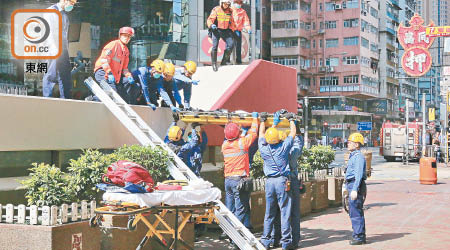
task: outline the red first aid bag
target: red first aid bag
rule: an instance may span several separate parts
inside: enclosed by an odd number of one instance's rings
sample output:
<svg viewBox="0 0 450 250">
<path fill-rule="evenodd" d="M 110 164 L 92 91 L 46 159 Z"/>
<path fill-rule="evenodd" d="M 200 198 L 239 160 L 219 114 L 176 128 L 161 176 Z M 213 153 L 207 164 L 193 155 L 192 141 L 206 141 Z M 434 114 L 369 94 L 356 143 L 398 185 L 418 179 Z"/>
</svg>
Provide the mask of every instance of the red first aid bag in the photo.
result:
<svg viewBox="0 0 450 250">
<path fill-rule="evenodd" d="M 127 161 L 119 161 L 112 164 L 108 167 L 107 172 L 102 178 L 103 182 L 110 183 L 123 187 L 128 183 L 135 184 L 144 187 L 147 192 L 154 192 L 154 182 L 151 176 L 148 171 L 148 170 L 136 163 Z M 109 181 L 105 179 L 109 179 Z"/>
</svg>

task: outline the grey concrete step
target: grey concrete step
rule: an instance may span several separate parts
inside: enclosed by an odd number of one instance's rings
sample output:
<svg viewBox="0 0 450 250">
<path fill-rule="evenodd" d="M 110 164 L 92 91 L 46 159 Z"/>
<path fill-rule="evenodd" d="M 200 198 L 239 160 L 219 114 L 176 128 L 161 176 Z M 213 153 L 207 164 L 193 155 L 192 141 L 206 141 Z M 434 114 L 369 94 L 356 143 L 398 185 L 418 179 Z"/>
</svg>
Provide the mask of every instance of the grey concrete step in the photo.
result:
<svg viewBox="0 0 450 250">
<path fill-rule="evenodd" d="M 21 176 L 19 177 L 10 177 L 0 178 L 0 204 L 8 204 L 10 203 L 15 205 L 22 204 L 26 204 L 25 191 L 24 187 L 20 184 L 20 181 L 24 180 L 30 177 L 26 176 Z"/>
</svg>

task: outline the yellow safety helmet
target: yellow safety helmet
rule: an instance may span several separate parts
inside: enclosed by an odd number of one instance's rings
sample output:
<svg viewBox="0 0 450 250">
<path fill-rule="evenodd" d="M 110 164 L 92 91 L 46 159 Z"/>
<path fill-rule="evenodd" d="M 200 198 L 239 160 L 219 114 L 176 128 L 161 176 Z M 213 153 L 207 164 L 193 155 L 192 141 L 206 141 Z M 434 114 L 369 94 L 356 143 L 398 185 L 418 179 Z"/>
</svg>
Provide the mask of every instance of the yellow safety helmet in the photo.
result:
<svg viewBox="0 0 450 250">
<path fill-rule="evenodd" d="M 265 138 L 267 142 L 267 143 L 272 144 L 277 144 L 280 140 L 280 138 L 278 130 L 276 128 L 270 127 L 265 133 Z"/>
<path fill-rule="evenodd" d="M 169 76 L 173 76 L 175 73 L 175 68 L 174 64 L 170 63 L 166 63 L 165 66 L 164 71 L 164 75 Z"/>
<path fill-rule="evenodd" d="M 285 130 L 283 131 L 279 131 L 279 137 L 281 141 L 284 141 L 288 136 L 290 132 L 289 130 Z"/>
<path fill-rule="evenodd" d="M 364 138 L 362 134 L 358 133 L 353 133 L 349 136 L 348 141 L 350 141 L 360 143 L 362 145 L 364 145 Z"/>
<path fill-rule="evenodd" d="M 160 72 L 158 73 L 163 73 L 165 69 L 165 64 L 162 60 L 158 59 L 154 60 L 150 66 L 156 70 L 154 71 Z"/>
<path fill-rule="evenodd" d="M 184 65 L 184 66 L 188 72 L 188 73 L 192 75 L 195 74 L 197 68 L 197 64 L 195 62 L 191 61 L 187 61 Z"/>
<path fill-rule="evenodd" d="M 182 135 L 182 131 L 180 127 L 178 126 L 172 126 L 169 130 L 168 136 L 169 140 L 174 141 L 178 141 L 180 140 Z"/>
</svg>

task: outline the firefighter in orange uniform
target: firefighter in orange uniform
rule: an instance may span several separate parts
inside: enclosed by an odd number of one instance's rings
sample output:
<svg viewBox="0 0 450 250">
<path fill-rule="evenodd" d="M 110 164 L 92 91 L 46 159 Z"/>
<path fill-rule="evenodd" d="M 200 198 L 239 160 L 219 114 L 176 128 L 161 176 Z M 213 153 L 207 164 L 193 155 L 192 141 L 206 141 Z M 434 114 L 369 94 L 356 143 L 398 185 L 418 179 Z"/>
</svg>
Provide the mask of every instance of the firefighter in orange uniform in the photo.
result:
<svg viewBox="0 0 450 250">
<path fill-rule="evenodd" d="M 94 70 L 95 74 L 95 78 L 98 82 L 105 81 L 128 103 L 133 102 L 133 96 L 138 89 L 135 85 L 134 79 L 128 69 L 129 57 L 129 52 L 127 45 L 134 35 L 134 29 L 130 27 L 122 27 L 119 31 L 119 39 L 110 42 L 104 47 L 100 56 L 96 61 Z"/>
<path fill-rule="evenodd" d="M 250 219 L 250 209 L 249 200 L 251 191 L 249 187 L 249 156 L 248 152 L 251 145 L 257 138 L 258 122 L 258 112 L 252 112 L 253 120 L 251 127 L 245 137 L 240 137 L 241 133 L 240 127 L 235 123 L 228 123 L 225 127 L 224 131 L 226 140 L 222 143 L 222 152 L 224 156 L 224 166 L 225 188 L 226 193 L 225 202 L 227 207 L 247 228 L 251 228 Z"/>
<path fill-rule="evenodd" d="M 242 38 L 242 32 L 244 27 L 248 34 L 251 34 L 251 27 L 249 18 L 246 11 L 242 8 L 243 1 L 241 0 L 234 0 L 234 4 L 232 8 L 233 10 L 233 17 L 234 27 L 233 31 L 234 43 L 236 50 L 236 64 L 241 64 L 242 62 L 241 56 Z"/>
<path fill-rule="evenodd" d="M 211 12 L 211 13 L 207 20 L 207 24 L 209 31 L 209 37 L 211 37 L 213 41 L 213 45 L 211 53 L 211 59 L 213 70 L 216 71 L 218 70 L 217 65 L 217 53 L 219 41 L 222 37 L 226 44 L 226 48 L 220 65 L 226 65 L 229 61 L 230 56 L 232 52 L 233 46 L 233 35 L 232 31 L 234 26 L 232 19 L 233 11 L 230 7 L 231 7 L 231 0 L 220 0 L 220 6 L 216 6 Z"/>
</svg>

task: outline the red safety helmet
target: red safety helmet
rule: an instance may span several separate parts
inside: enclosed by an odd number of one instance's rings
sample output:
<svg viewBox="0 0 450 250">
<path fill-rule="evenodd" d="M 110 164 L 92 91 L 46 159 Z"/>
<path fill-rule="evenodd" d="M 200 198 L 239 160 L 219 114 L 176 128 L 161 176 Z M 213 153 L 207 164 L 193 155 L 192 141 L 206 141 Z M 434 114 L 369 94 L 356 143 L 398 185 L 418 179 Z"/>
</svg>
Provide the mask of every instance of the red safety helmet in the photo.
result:
<svg viewBox="0 0 450 250">
<path fill-rule="evenodd" d="M 225 135 L 225 138 L 228 140 L 233 140 L 239 137 L 240 133 L 240 127 L 235 123 L 228 123 L 225 127 L 224 131 Z"/>
<path fill-rule="evenodd" d="M 120 27 L 119 34 L 120 37 L 120 34 L 127 34 L 131 36 L 132 38 L 134 35 L 134 29 L 131 27 L 122 27 L 121 29 Z"/>
</svg>

